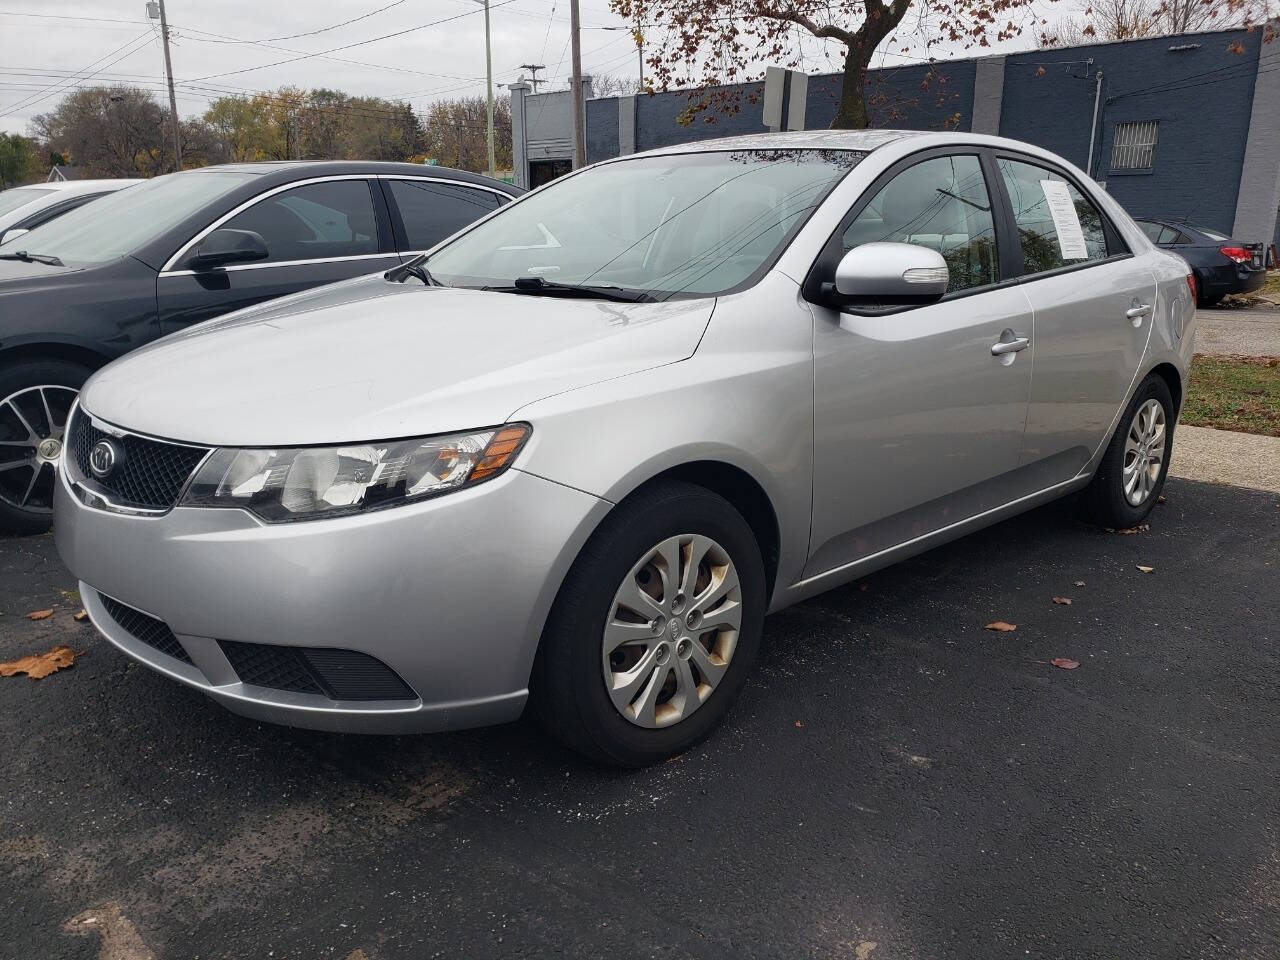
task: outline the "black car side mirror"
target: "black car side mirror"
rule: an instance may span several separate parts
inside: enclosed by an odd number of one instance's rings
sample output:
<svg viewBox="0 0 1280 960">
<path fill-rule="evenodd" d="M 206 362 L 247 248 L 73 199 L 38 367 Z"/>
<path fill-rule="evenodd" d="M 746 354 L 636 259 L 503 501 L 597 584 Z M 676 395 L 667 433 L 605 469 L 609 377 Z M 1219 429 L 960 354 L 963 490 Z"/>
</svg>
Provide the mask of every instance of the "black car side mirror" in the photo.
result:
<svg viewBox="0 0 1280 960">
<path fill-rule="evenodd" d="M 270 256 L 264 238 L 255 231 L 221 228 L 212 232 L 195 248 L 193 264 L 196 269 L 206 269 L 229 264 L 261 260 Z"/>
</svg>

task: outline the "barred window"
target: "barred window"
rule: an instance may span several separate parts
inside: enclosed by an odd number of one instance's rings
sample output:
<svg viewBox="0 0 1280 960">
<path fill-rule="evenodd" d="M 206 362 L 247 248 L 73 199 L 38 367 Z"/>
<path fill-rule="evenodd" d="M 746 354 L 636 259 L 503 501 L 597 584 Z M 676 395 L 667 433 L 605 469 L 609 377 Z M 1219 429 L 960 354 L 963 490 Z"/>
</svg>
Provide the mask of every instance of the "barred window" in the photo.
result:
<svg viewBox="0 0 1280 960">
<path fill-rule="evenodd" d="M 1117 123 L 1114 129 L 1113 148 L 1111 164 L 1111 170 L 1138 169 L 1149 169 L 1153 167 L 1155 150 L 1158 138 L 1159 121 Z"/>
</svg>

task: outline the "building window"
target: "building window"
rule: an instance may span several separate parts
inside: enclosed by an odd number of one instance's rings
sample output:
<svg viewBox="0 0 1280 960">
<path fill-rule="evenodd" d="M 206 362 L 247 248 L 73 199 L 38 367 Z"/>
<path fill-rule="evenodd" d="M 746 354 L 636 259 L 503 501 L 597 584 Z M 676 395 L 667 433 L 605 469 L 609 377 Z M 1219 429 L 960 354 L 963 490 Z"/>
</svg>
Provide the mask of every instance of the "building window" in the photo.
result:
<svg viewBox="0 0 1280 960">
<path fill-rule="evenodd" d="M 1153 168 L 1155 150 L 1158 138 L 1159 121 L 1145 121 L 1140 122 L 1117 123 L 1114 129 L 1113 148 L 1111 164 L 1111 170 L 1144 170 Z"/>
</svg>

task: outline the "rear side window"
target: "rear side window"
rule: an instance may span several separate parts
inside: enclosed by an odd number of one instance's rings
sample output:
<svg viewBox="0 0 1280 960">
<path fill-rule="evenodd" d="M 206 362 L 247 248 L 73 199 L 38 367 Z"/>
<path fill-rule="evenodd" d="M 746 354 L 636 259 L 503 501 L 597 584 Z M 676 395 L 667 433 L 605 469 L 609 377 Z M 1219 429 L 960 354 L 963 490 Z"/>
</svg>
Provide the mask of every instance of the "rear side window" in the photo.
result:
<svg viewBox="0 0 1280 960">
<path fill-rule="evenodd" d="M 1152 243 L 1161 243 L 1160 238 L 1162 233 L 1166 228 L 1162 224 L 1145 221 L 1136 221 L 1138 225 L 1143 232 Z"/>
<path fill-rule="evenodd" d="M 399 209 L 406 233 L 409 250 L 425 250 L 481 217 L 498 208 L 500 199 L 497 194 L 485 190 L 431 181 L 391 180 L 389 183 L 394 200 Z"/>
<path fill-rule="evenodd" d="M 222 224 L 223 228 L 249 230 L 259 233 L 265 241 L 269 252 L 268 262 L 312 260 L 378 253 L 377 221 L 369 185 L 366 180 L 343 180 L 308 184 L 275 194 L 261 201 Z"/>
<path fill-rule="evenodd" d="M 974 154 L 935 157 L 909 167 L 887 183 L 849 225 L 843 236 L 844 251 L 868 242 L 897 242 L 926 246 L 941 253 L 949 268 L 949 293 L 995 283 L 999 276 L 992 207 L 979 159 Z"/>
<path fill-rule="evenodd" d="M 1101 213 L 1094 204 L 1061 176 L 1046 168 L 1001 157 L 998 165 L 1011 204 L 1017 230 L 1025 274 L 1033 274 L 1105 259 L 1108 255 L 1105 229 Z"/>
</svg>

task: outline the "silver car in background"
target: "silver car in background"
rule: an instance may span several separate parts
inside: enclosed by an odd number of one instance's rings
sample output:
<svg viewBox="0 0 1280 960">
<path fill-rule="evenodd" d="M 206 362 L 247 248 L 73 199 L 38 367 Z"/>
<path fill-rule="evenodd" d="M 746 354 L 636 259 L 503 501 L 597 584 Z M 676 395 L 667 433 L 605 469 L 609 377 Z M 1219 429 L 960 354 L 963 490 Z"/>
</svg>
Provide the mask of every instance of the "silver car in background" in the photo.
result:
<svg viewBox="0 0 1280 960">
<path fill-rule="evenodd" d="M 96 627 L 122 651 L 246 716 L 319 729 L 376 732 L 428 731 L 510 721 L 530 705 L 548 730 L 591 758 L 623 766 L 656 762 L 709 734 L 740 692 L 760 642 L 764 615 L 950 539 L 1074 491 L 1105 525 L 1131 527 L 1151 510 L 1164 481 L 1193 341 L 1194 301 L 1185 263 L 1153 246 L 1115 202 L 1063 159 L 1027 144 L 979 135 L 875 131 L 767 135 L 683 145 L 595 165 L 526 196 L 403 267 L 244 310 L 158 342 L 106 367 L 86 384 L 70 426 L 55 511 L 56 541 Z"/>
</svg>

